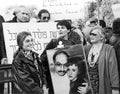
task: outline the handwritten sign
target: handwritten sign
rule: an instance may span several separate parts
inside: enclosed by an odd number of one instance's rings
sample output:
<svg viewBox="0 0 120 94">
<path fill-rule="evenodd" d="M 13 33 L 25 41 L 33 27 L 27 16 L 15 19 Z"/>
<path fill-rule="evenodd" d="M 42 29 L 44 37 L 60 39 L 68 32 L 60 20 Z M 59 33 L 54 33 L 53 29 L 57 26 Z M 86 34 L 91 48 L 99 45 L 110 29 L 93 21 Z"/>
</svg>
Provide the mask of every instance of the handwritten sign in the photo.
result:
<svg viewBox="0 0 120 94">
<path fill-rule="evenodd" d="M 69 19 L 75 19 L 84 18 L 85 9 L 84 4 L 85 3 L 84 0 L 83 1 L 75 0 L 43 0 L 43 8 L 45 8 L 49 10 L 51 14 L 51 18 L 52 16 L 54 20 Z"/>
<path fill-rule="evenodd" d="M 33 50 L 41 55 L 41 54 L 48 43 L 52 38 L 57 38 L 58 36 L 57 30 L 56 27 L 56 23 L 52 22 L 50 23 L 3 23 L 4 36 L 5 40 L 6 51 L 7 53 L 8 63 L 11 64 L 13 59 L 13 55 L 16 50 L 18 49 L 17 42 L 17 35 L 18 33 L 23 31 L 27 31 L 31 33 L 33 38 L 34 38 L 34 45 Z"/>
</svg>

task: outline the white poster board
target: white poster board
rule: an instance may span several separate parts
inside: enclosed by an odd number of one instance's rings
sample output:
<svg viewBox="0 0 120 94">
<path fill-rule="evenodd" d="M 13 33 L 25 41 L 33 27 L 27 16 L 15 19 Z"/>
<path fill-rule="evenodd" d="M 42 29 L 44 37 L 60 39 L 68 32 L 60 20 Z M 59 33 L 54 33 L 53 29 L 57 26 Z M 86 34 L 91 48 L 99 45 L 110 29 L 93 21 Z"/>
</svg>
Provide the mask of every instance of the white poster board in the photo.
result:
<svg viewBox="0 0 120 94">
<path fill-rule="evenodd" d="M 83 1 L 77 0 L 43 0 L 43 8 L 48 9 L 50 12 L 52 19 L 56 20 L 67 19 L 75 19 L 84 18 L 85 8 L 85 1 L 87 0 L 81 0 Z"/>
<path fill-rule="evenodd" d="M 34 38 L 34 47 L 33 49 L 34 51 L 39 53 L 40 54 L 41 54 L 49 41 L 53 38 L 57 38 L 58 36 L 57 30 L 56 27 L 56 23 L 52 22 L 48 23 L 3 23 L 4 37 L 5 41 L 6 51 L 9 65 L 10 63 L 11 65 L 13 58 L 13 54 L 17 49 L 18 48 L 17 43 L 17 35 L 18 33 L 23 31 L 27 31 L 31 33 L 33 38 Z"/>
<path fill-rule="evenodd" d="M 118 4 L 113 4 L 112 7 L 113 13 L 115 18 L 120 18 L 120 3 Z"/>
</svg>

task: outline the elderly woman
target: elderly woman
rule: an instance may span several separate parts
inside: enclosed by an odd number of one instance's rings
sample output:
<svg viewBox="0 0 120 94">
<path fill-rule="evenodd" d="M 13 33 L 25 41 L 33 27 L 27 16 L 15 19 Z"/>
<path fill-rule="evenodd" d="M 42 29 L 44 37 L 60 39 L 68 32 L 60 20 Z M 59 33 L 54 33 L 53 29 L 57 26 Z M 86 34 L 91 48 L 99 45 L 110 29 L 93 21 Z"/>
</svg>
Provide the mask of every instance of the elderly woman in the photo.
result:
<svg viewBox="0 0 120 94">
<path fill-rule="evenodd" d="M 14 89 L 13 93 L 16 94 L 44 94 L 42 93 L 46 91 L 43 91 L 43 86 L 46 82 L 44 78 L 43 70 L 42 65 L 39 59 L 38 54 L 32 51 L 33 45 L 33 39 L 30 33 L 28 32 L 20 32 L 17 37 L 17 43 L 19 48 L 18 49 L 14 55 L 14 59 L 12 65 L 12 71 L 14 79 Z"/>
<path fill-rule="evenodd" d="M 88 73 L 91 85 L 93 94 L 119 94 L 119 85 L 118 70 L 116 56 L 115 52 L 113 47 L 107 44 L 104 44 L 104 41 L 105 37 L 103 28 L 102 28 L 98 26 L 94 27 L 90 32 L 90 40 L 92 44 L 85 47 L 86 54 L 87 60 L 88 69 Z"/>
<path fill-rule="evenodd" d="M 81 39 L 79 35 L 75 32 L 74 33 L 71 29 L 71 25 L 70 22 L 69 22 L 66 20 L 61 20 L 63 21 L 59 21 L 56 26 L 57 26 L 58 31 L 59 35 L 59 38 L 57 39 L 53 39 L 50 41 L 41 55 L 41 59 L 43 64 L 44 64 L 46 70 L 46 74 L 48 79 L 47 78 L 48 86 L 51 93 L 52 91 L 52 93 L 49 94 L 53 94 L 53 90 L 51 87 L 52 87 L 51 79 L 49 78 L 52 78 L 48 75 L 50 75 L 49 71 L 49 67 L 46 53 L 46 50 L 53 49 L 55 48 L 60 44 L 64 46 L 73 45 L 77 44 L 81 44 Z"/>
<path fill-rule="evenodd" d="M 30 21 L 30 12 L 28 7 L 24 6 L 17 6 L 19 7 L 15 7 L 17 8 L 15 9 L 13 14 L 14 16 L 12 20 L 7 21 L 5 22 L 15 23 L 13 22 L 17 23 L 15 22 L 20 23 L 25 23 Z"/>
</svg>

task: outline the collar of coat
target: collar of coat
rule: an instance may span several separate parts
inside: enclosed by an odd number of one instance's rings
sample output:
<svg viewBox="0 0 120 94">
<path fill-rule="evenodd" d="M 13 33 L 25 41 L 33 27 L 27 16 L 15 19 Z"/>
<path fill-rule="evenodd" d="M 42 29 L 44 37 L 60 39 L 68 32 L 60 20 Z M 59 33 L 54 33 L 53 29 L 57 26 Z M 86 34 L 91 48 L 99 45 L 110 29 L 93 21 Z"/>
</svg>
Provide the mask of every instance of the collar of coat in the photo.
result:
<svg viewBox="0 0 120 94">
<path fill-rule="evenodd" d="M 23 57 L 27 58 L 27 59 L 32 61 L 36 58 L 37 58 L 39 54 L 35 53 L 37 52 L 31 51 L 29 52 L 31 53 L 26 53 L 25 51 L 21 49 L 20 52 L 20 56 Z"/>
</svg>

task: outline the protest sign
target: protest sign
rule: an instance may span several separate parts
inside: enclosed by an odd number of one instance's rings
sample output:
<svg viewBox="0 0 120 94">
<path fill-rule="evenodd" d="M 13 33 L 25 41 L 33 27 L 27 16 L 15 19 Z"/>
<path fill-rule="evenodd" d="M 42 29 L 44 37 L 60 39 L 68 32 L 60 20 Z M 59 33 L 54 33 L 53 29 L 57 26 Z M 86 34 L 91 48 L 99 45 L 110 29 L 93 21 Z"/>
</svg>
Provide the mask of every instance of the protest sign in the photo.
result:
<svg viewBox="0 0 120 94">
<path fill-rule="evenodd" d="M 63 68 L 64 67 L 60 65 L 62 65 L 61 62 L 63 63 L 62 61 L 58 63 L 60 64 L 57 66 L 56 65 L 53 59 L 53 57 L 56 51 L 64 51 L 70 56 L 68 57 L 73 57 L 77 56 L 81 57 L 81 60 L 84 60 L 85 59 L 83 47 L 81 44 L 75 44 L 77 45 L 73 45 L 62 48 L 58 48 L 47 50 L 47 55 L 49 66 L 51 76 L 52 80 L 53 87 L 54 91 L 55 94 L 69 94 L 70 88 L 70 80 L 68 78 L 67 74 L 62 75 L 62 76 L 57 72 L 59 68 L 59 73 L 61 68 L 61 73 L 63 69 L 65 71 Z M 63 57 L 62 59 L 64 60 Z"/>
<path fill-rule="evenodd" d="M 56 23 L 52 22 L 48 23 L 3 23 L 4 36 L 5 40 L 6 54 L 7 52 L 8 63 L 11 64 L 13 59 L 13 55 L 14 53 L 17 49 L 18 48 L 17 43 L 17 35 L 19 32 L 26 31 L 31 33 L 33 38 L 34 38 L 34 45 L 33 50 L 41 55 L 41 54 L 48 43 L 52 38 L 57 38 L 58 36 L 57 30 L 56 27 Z"/>
<path fill-rule="evenodd" d="M 55 20 L 68 19 L 75 19 L 84 18 L 85 8 L 85 2 L 86 0 L 81 1 L 77 0 L 43 0 L 43 8 L 45 8 L 49 10 L 52 18 Z"/>
</svg>

